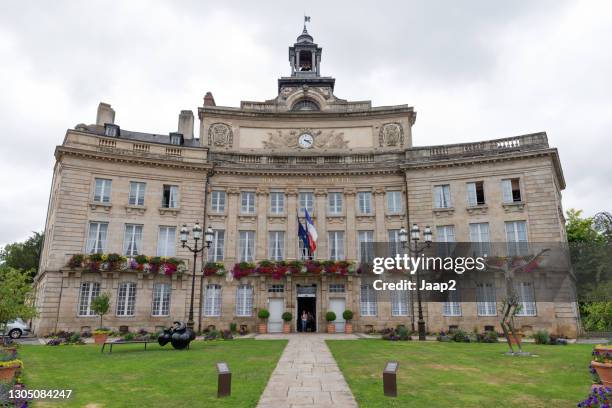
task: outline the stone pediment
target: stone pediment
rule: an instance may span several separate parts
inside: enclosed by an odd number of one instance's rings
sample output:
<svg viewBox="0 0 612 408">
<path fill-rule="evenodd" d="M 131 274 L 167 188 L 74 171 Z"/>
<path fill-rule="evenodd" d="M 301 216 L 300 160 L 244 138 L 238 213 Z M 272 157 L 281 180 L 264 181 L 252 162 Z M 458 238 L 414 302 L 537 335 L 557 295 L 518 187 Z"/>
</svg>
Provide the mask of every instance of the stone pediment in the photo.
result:
<svg viewBox="0 0 612 408">
<path fill-rule="evenodd" d="M 280 129 L 273 132 L 268 132 L 268 139 L 262 142 L 264 148 L 269 149 L 284 149 L 282 148 L 296 149 L 300 148 L 298 142 L 300 135 L 307 133 L 314 137 L 313 149 L 343 149 L 348 148 L 348 142 L 344 137 L 344 132 L 338 132 L 332 129 L 327 131 L 307 129 L 296 129 L 282 130 Z"/>
</svg>

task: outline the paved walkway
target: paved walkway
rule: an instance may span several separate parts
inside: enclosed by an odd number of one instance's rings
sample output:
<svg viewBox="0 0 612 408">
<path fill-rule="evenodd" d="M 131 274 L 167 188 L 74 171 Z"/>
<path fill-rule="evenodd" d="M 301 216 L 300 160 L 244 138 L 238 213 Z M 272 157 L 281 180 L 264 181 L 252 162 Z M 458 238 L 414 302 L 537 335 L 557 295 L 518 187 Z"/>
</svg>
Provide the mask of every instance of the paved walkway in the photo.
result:
<svg viewBox="0 0 612 408">
<path fill-rule="evenodd" d="M 358 339 L 358 336 L 341 334 L 330 335 L 314 334 L 266 335 L 259 335 L 255 339 L 288 339 L 289 341 L 258 403 L 258 408 L 296 408 L 309 407 L 324 408 L 328 407 L 341 408 L 354 408 L 358 406 L 324 339 Z"/>
</svg>

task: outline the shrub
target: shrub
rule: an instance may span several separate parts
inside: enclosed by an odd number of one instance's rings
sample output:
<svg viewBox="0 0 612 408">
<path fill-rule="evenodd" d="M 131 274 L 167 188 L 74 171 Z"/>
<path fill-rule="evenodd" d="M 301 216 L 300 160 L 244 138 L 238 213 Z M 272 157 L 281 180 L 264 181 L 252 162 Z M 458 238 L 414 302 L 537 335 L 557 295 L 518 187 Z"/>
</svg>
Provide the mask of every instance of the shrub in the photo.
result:
<svg viewBox="0 0 612 408">
<path fill-rule="evenodd" d="M 122 340 L 125 341 L 131 341 L 135 339 L 136 335 L 133 333 L 131 333 L 129 332 L 122 336 Z"/>
<path fill-rule="evenodd" d="M 222 338 L 225 340 L 232 340 L 233 338 L 233 336 L 231 330 L 223 330 L 222 334 Z"/>
<path fill-rule="evenodd" d="M 284 322 L 290 322 L 293 318 L 292 314 L 289 312 L 285 312 L 282 314 L 282 318 Z"/>
<path fill-rule="evenodd" d="M 235 322 L 231 322 L 229 328 L 230 326 L 230 330 L 233 334 L 234 333 L 237 331 L 237 324 Z"/>
<path fill-rule="evenodd" d="M 548 331 L 544 330 L 538 330 L 533 336 L 536 344 L 549 344 L 550 340 L 550 337 Z"/>
<path fill-rule="evenodd" d="M 336 314 L 332 311 L 328 311 L 325 316 L 326 320 L 329 322 L 335 321 L 336 319 Z"/>
<path fill-rule="evenodd" d="M 470 340 L 468 336 L 463 330 L 457 329 L 452 335 L 452 340 L 456 342 L 469 342 Z"/>
<path fill-rule="evenodd" d="M 482 335 L 480 340 L 484 343 L 497 343 L 498 341 L 498 334 L 494 331 L 485 331 Z"/>
<path fill-rule="evenodd" d="M 269 311 L 265 309 L 261 309 L 258 313 L 258 316 L 259 318 L 264 320 L 269 318 L 270 314 Z"/>
<path fill-rule="evenodd" d="M 214 340 L 218 338 L 219 336 L 219 332 L 216 330 L 211 330 L 206 334 L 205 339 L 206 340 Z"/>
<path fill-rule="evenodd" d="M 350 322 L 353 318 L 353 313 L 352 311 L 347 309 L 343 313 L 343 318 L 348 322 Z"/>
<path fill-rule="evenodd" d="M 397 333 L 399 337 L 400 340 L 411 340 L 411 338 L 408 331 L 406 327 L 402 325 L 399 325 L 397 328 Z"/>
</svg>

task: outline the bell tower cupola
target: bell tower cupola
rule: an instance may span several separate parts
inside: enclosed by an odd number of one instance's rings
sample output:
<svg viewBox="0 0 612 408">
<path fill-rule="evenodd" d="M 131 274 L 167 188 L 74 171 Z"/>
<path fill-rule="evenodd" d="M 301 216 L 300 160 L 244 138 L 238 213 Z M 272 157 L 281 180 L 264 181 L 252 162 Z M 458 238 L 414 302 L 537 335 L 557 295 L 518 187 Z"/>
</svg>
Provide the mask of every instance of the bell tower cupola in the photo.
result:
<svg viewBox="0 0 612 408">
<path fill-rule="evenodd" d="M 304 16 L 304 25 L 302 33 L 297 37 L 296 42 L 293 46 L 289 48 L 289 58 L 291 69 L 291 76 L 306 77 L 320 77 L 320 65 L 322 50 L 313 40 L 313 37 L 308 33 L 306 23 L 311 21 L 309 16 Z"/>
</svg>

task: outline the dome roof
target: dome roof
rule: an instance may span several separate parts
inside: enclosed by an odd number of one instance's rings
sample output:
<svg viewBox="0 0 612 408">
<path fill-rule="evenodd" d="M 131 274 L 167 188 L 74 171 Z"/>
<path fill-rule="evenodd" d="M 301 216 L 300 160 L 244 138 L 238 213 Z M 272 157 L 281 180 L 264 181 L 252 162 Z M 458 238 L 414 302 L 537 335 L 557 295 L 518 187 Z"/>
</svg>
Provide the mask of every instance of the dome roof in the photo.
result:
<svg viewBox="0 0 612 408">
<path fill-rule="evenodd" d="M 297 43 L 311 43 L 313 42 L 313 38 L 308 32 L 306 28 L 306 26 L 305 25 L 303 31 L 297 38 Z"/>
</svg>

